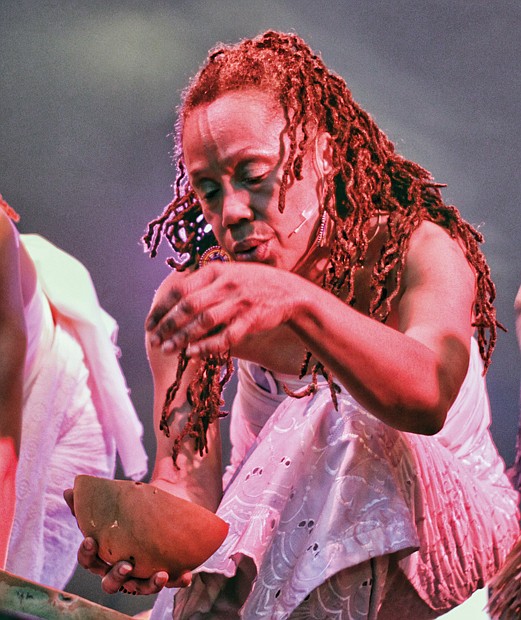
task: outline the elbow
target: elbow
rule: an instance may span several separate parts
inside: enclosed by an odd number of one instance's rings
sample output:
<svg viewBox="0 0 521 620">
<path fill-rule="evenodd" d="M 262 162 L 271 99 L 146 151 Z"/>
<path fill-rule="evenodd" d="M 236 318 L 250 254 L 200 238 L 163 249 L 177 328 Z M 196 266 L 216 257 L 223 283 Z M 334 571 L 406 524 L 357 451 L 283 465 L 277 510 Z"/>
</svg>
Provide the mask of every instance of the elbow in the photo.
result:
<svg viewBox="0 0 521 620">
<path fill-rule="evenodd" d="M 423 404 L 418 416 L 420 423 L 420 427 L 417 432 L 422 435 L 433 436 L 440 432 L 444 427 L 453 398 L 448 398 L 438 392 L 430 398 L 426 400 Z"/>
<path fill-rule="evenodd" d="M 439 397 L 435 397 L 429 398 L 425 392 L 416 398 L 410 397 L 406 400 L 395 403 L 391 410 L 390 419 L 399 422 L 390 424 L 400 430 L 411 433 L 429 436 L 435 435 L 443 429 L 450 406 L 448 401 Z"/>
<path fill-rule="evenodd" d="M 442 411 L 431 412 L 425 416 L 425 418 L 418 433 L 424 435 L 429 436 L 433 436 L 440 432 L 443 428 L 446 420 L 447 415 L 447 411 L 441 410 Z"/>
<path fill-rule="evenodd" d="M 439 372 L 438 379 L 426 404 L 427 410 L 426 419 L 429 421 L 426 425 L 426 432 L 421 433 L 427 435 L 434 435 L 438 433 L 443 429 L 449 412 L 457 397 L 464 379 L 458 380 L 453 373 L 447 372 L 443 373 Z"/>
<path fill-rule="evenodd" d="M 453 373 L 443 372 L 439 368 L 437 374 L 429 381 L 425 378 L 416 388 L 409 392 L 408 404 L 403 403 L 405 410 L 410 412 L 408 417 L 415 433 L 430 436 L 436 435 L 443 429 L 449 412 L 458 394 L 462 382 L 455 377 Z"/>
<path fill-rule="evenodd" d="M 423 408 L 415 409 L 409 413 L 409 422 L 406 429 L 402 429 L 417 434 L 428 436 L 433 436 L 440 432 L 443 429 L 447 415 L 447 410 L 436 408 L 436 409 L 421 407 Z"/>
<path fill-rule="evenodd" d="M 400 430 L 416 434 L 428 436 L 433 436 L 440 432 L 444 426 L 447 414 L 445 410 L 427 408 L 423 407 L 410 410 L 407 416 L 407 421 Z"/>
</svg>

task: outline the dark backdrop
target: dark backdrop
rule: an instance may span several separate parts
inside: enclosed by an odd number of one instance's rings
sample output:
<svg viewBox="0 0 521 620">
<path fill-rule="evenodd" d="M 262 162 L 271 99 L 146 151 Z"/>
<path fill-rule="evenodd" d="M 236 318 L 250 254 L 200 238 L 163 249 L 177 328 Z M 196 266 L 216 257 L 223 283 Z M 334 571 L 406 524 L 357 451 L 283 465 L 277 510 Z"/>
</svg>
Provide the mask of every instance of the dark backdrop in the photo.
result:
<svg viewBox="0 0 521 620">
<path fill-rule="evenodd" d="M 355 96 L 396 143 L 399 151 L 432 171 L 438 181 L 449 184 L 444 197 L 458 206 L 466 219 L 479 226 L 486 238 L 485 250 L 498 290 L 498 316 L 510 331 L 500 337 L 488 379 L 494 418 L 493 434 L 506 463 L 512 463 L 517 423 L 520 367 L 513 320 L 513 299 L 521 281 L 519 244 L 521 219 L 519 210 L 520 54 L 521 6 L 517 0 L 393 0 L 337 0 L 316 2 L 291 0 L 145 0 L 0 0 L 0 192 L 22 214 L 21 231 L 40 233 L 80 259 L 89 268 L 103 306 L 119 321 L 123 365 L 136 407 L 146 426 L 146 444 L 152 459 L 154 448 L 150 420 L 152 389 L 143 343 L 143 321 L 155 289 L 167 271 L 162 258 L 151 261 L 142 251 L 139 241 L 148 220 L 155 216 L 170 199 L 172 178 L 170 132 L 180 91 L 216 41 L 231 42 L 269 28 L 297 31 L 321 54 L 329 66 L 345 77 Z M 150 599 L 101 596 L 97 580 L 80 571 L 68 589 L 129 613 L 150 604 Z"/>
</svg>

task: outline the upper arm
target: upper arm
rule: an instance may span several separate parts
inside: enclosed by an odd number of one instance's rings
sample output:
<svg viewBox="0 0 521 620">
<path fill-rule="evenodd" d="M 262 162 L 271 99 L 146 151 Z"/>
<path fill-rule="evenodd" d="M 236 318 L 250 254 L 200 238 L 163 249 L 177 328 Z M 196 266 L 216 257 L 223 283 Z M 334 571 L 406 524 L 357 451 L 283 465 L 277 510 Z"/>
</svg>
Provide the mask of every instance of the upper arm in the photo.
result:
<svg viewBox="0 0 521 620">
<path fill-rule="evenodd" d="M 476 287 L 475 273 L 469 263 L 459 242 L 451 237 L 445 230 L 430 222 L 424 222 L 412 236 L 403 276 L 403 294 L 399 303 L 399 329 L 408 336 L 417 340 L 430 349 L 436 356 L 440 380 L 451 394 L 451 401 L 455 398 L 467 371 L 471 337 L 474 331 L 473 322 L 473 309 Z"/>
<path fill-rule="evenodd" d="M 7 217 L 0 210 L 0 375 L 0 434 L 13 436 L 18 444 L 21 431 L 21 420 L 23 377 L 26 347 L 26 332 L 19 260 L 19 253 L 14 231 Z"/>
</svg>

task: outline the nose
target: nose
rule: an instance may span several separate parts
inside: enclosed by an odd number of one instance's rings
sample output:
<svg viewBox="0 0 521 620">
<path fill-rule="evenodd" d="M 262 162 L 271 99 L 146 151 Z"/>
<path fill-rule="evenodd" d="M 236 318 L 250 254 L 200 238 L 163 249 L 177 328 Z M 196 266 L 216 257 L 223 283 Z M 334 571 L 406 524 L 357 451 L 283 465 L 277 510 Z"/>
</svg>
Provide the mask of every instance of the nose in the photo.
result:
<svg viewBox="0 0 521 620">
<path fill-rule="evenodd" d="M 245 220 L 251 221 L 254 216 L 250 203 L 249 193 L 247 191 L 233 188 L 229 188 L 225 193 L 223 197 L 222 208 L 222 224 L 223 228 L 230 228 Z"/>
</svg>

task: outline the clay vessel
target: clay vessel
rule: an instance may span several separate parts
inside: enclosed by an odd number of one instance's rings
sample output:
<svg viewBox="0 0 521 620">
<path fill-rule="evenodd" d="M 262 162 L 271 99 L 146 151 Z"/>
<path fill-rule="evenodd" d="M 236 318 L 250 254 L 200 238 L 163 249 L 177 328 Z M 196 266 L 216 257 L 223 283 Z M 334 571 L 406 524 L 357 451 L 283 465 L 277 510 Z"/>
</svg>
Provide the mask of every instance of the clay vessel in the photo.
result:
<svg viewBox="0 0 521 620">
<path fill-rule="evenodd" d="M 171 579 L 178 577 L 182 572 L 196 568 L 212 555 L 221 545 L 228 533 L 228 524 L 210 511 L 196 504 L 170 494 L 149 484 L 127 480 L 112 480 L 85 475 L 77 475 L 74 485 L 74 510 L 79 527 L 84 536 L 92 536 L 99 545 L 98 556 L 111 565 L 120 560 L 126 560 L 134 565 L 133 576 L 146 579 L 159 570 L 167 571 Z"/>
</svg>

